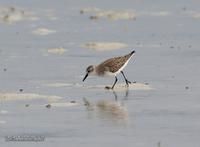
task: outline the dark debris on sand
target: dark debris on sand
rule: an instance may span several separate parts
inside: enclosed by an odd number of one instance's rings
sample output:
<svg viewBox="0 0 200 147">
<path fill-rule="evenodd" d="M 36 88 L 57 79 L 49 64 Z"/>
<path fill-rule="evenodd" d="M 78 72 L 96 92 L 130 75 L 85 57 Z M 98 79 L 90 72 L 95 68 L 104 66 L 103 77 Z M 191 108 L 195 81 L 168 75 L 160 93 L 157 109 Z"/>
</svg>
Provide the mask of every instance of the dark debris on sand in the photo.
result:
<svg viewBox="0 0 200 147">
<path fill-rule="evenodd" d="M 46 108 L 51 108 L 51 106 L 52 105 L 48 104 L 47 103 Z"/>
</svg>

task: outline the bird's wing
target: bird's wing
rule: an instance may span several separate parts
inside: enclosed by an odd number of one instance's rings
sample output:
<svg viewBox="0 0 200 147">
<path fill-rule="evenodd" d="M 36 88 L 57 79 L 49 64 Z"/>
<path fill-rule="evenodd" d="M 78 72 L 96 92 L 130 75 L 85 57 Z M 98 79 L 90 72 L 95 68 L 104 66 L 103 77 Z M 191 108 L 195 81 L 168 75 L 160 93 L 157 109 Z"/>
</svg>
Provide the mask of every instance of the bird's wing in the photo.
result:
<svg viewBox="0 0 200 147">
<path fill-rule="evenodd" d="M 131 56 L 131 54 L 126 55 L 124 56 L 111 58 L 105 61 L 98 65 L 98 66 L 102 68 L 99 68 L 105 71 L 108 71 L 113 73 L 117 72 L 120 68 L 121 67 L 122 67 Z"/>
</svg>

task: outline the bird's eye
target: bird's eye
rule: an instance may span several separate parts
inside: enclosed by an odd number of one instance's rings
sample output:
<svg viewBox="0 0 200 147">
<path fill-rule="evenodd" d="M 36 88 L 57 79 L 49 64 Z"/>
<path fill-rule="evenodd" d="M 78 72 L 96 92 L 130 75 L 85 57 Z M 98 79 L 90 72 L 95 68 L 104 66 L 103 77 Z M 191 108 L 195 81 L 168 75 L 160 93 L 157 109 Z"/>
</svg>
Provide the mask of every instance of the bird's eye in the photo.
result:
<svg viewBox="0 0 200 147">
<path fill-rule="evenodd" d="M 92 71 L 92 68 L 91 68 L 87 71 L 90 72 Z"/>
<path fill-rule="evenodd" d="M 93 71 L 93 67 L 91 66 L 90 66 L 87 68 L 87 72 L 92 72 Z"/>
</svg>

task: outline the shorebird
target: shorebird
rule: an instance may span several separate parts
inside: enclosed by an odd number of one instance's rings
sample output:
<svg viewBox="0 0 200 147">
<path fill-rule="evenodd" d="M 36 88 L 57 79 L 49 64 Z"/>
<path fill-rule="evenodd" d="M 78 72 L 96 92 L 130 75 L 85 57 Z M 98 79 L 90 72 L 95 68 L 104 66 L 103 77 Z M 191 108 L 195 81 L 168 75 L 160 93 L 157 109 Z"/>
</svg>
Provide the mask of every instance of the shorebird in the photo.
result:
<svg viewBox="0 0 200 147">
<path fill-rule="evenodd" d="M 95 75 L 104 77 L 105 76 L 114 76 L 115 78 L 114 85 L 113 83 L 112 87 L 107 86 L 104 88 L 109 89 L 114 89 L 114 87 L 118 80 L 117 77 L 117 76 L 120 72 L 123 76 L 125 80 L 126 84 L 126 86 L 129 86 L 130 82 L 131 83 L 126 77 L 123 71 L 124 67 L 126 66 L 133 55 L 134 55 L 135 51 L 132 51 L 132 52 L 126 55 L 118 57 L 115 57 L 108 59 L 96 66 L 95 65 L 91 65 L 86 68 L 86 74 L 84 78 L 83 79 L 83 83 L 88 76 L 89 75 Z"/>
</svg>

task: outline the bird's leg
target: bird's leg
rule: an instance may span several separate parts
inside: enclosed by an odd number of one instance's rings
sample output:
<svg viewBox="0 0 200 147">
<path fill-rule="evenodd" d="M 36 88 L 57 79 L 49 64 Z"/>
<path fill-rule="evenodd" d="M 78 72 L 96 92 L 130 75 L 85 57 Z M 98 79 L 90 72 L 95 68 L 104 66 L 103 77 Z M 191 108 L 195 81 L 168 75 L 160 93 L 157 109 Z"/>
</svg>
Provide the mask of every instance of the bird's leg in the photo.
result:
<svg viewBox="0 0 200 147">
<path fill-rule="evenodd" d="M 127 86 L 130 86 L 128 85 L 132 83 L 126 79 L 128 78 L 126 78 L 123 71 L 121 71 L 122 74 L 125 80 Z"/>
<path fill-rule="evenodd" d="M 113 89 L 118 80 L 116 76 L 115 77 L 115 81 L 112 87 L 112 89 Z"/>
<path fill-rule="evenodd" d="M 115 77 L 115 81 L 112 87 L 107 86 L 104 88 L 109 89 L 113 89 L 118 80 L 116 76 Z"/>
</svg>

